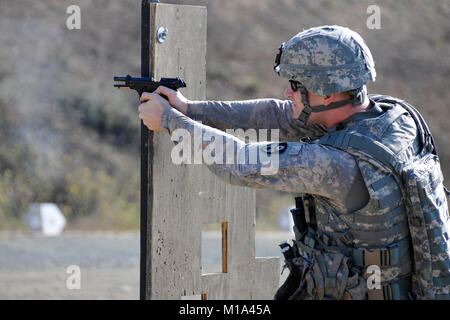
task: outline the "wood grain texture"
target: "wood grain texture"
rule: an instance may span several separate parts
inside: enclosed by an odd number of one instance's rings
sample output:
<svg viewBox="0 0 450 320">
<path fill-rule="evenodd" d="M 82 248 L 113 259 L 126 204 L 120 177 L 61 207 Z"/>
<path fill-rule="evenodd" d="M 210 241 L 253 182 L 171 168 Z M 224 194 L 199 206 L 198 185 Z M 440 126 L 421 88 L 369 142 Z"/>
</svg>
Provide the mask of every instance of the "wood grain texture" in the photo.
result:
<svg viewBox="0 0 450 320">
<path fill-rule="evenodd" d="M 152 269 L 148 271 L 150 283 L 146 298 L 155 299 L 178 299 L 187 295 L 202 295 L 208 299 L 272 299 L 279 282 L 279 258 L 255 259 L 255 191 L 248 188 L 227 185 L 218 179 L 204 165 L 173 165 L 170 156 L 173 145 L 166 133 L 156 132 L 153 139 L 153 153 L 151 161 L 152 181 L 152 209 L 149 226 L 149 244 L 148 253 Z M 152 4 L 151 12 L 153 24 L 151 32 L 153 36 L 152 55 L 152 73 L 158 79 L 162 77 L 182 77 L 188 84 L 180 91 L 190 100 L 204 100 L 206 91 L 206 32 L 207 14 L 206 7 L 163 4 Z M 203 223 L 221 223 L 226 221 L 226 260 L 225 273 L 202 275 L 201 266 L 201 229 Z M 162 26 L 168 30 L 167 39 L 162 43 L 156 43 L 156 30 Z"/>
</svg>

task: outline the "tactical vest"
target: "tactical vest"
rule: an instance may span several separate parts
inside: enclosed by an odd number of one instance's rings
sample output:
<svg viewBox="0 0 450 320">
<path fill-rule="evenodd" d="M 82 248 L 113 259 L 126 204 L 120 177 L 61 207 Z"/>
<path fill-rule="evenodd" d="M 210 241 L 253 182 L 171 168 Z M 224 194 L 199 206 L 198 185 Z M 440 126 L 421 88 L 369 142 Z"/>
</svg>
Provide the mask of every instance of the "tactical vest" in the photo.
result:
<svg viewBox="0 0 450 320">
<path fill-rule="evenodd" d="M 450 245 L 447 240 L 450 227 L 446 198 L 443 185 L 443 179 L 433 141 L 426 124 L 414 108 L 400 100 L 388 96 L 370 95 L 370 99 L 376 102 L 374 109 L 366 118 L 362 112 L 359 119 L 318 139 L 306 141 L 334 147 L 352 154 L 358 165 L 369 194 L 370 199 L 364 207 L 354 212 L 343 214 L 335 211 L 324 198 L 314 195 L 305 195 L 301 198 L 296 198 L 297 202 L 304 202 L 304 209 L 297 203 L 297 209 L 293 210 L 295 243 L 300 255 L 293 261 L 302 268 L 303 293 L 296 297 L 321 297 L 342 298 L 346 294 L 351 299 L 450 299 Z M 391 150 L 396 138 L 387 130 L 405 114 L 413 117 L 418 131 L 414 143 L 395 147 L 396 151 Z M 367 271 L 372 266 L 378 266 L 381 283 L 377 288 L 368 290 L 367 283 L 371 275 Z M 354 280 L 352 284 L 344 284 L 343 275 L 350 279 L 353 273 L 364 279 Z M 299 221 L 299 209 L 306 215 L 305 221 Z M 308 269 L 314 284 L 308 287 Z M 321 283 L 324 288 L 317 289 L 317 283 Z M 343 266 L 344 259 L 348 266 Z"/>
</svg>

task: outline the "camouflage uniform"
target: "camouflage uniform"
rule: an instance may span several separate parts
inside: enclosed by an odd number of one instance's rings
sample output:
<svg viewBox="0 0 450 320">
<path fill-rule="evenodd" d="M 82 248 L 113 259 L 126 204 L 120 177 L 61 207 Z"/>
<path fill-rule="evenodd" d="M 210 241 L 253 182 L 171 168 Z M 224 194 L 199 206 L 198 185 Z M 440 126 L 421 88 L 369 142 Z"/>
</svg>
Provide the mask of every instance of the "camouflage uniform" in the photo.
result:
<svg viewBox="0 0 450 320">
<path fill-rule="evenodd" d="M 357 150 L 351 151 L 344 147 L 347 132 L 364 136 L 381 143 L 401 161 L 407 163 L 418 155 L 420 147 L 418 130 L 413 117 L 399 104 L 370 95 L 371 109 L 357 113 L 328 130 L 319 125 L 305 125 L 309 115 L 317 106 L 310 107 L 305 93 L 306 89 L 315 94 L 324 95 L 346 91 L 351 92 L 351 98 L 344 103 L 357 105 L 365 100 L 365 83 L 375 79 L 374 63 L 369 51 L 360 37 L 349 29 L 333 26 L 326 26 L 305 31 L 296 36 L 280 49 L 276 64 L 277 72 L 288 79 L 300 82 L 304 110 L 298 119 L 293 119 L 292 102 L 271 99 L 219 102 L 215 101 L 193 102 L 188 105 L 187 117 L 174 109 L 167 109 L 163 116 L 163 126 L 170 133 L 177 129 L 185 129 L 193 135 L 195 131 L 218 137 L 224 144 L 232 144 L 236 154 L 243 151 L 247 157 L 245 163 L 227 160 L 227 153 L 223 153 L 222 164 L 208 164 L 208 168 L 225 182 L 255 188 L 268 188 L 300 194 L 307 200 L 308 227 L 305 231 L 295 227 L 296 238 L 294 242 L 298 253 L 288 262 L 292 274 L 299 270 L 297 289 L 289 294 L 290 299 L 366 299 L 368 291 L 370 299 L 408 299 L 411 290 L 413 261 L 410 232 L 403 191 L 394 174 L 375 158 Z M 279 170 L 273 175 L 262 174 L 263 163 L 259 157 L 257 163 L 247 162 L 253 149 L 268 153 L 274 150 L 265 142 L 247 144 L 223 130 L 238 129 L 279 129 L 281 140 L 287 141 L 278 152 Z M 382 290 L 367 290 L 367 268 L 372 265 L 380 266 Z M 438 293 L 447 294 L 444 284 Z M 335 104 L 332 108 L 343 106 Z"/>
<path fill-rule="evenodd" d="M 345 236 L 350 226 L 359 230 L 347 244 L 359 247 L 386 246 L 409 235 L 405 222 L 405 212 L 401 212 L 393 221 L 389 219 L 388 211 L 398 203 L 394 202 L 385 207 L 379 207 L 378 202 L 396 190 L 394 181 L 386 180 L 384 173 L 366 161 L 357 159 L 348 153 L 328 146 L 303 142 L 288 142 L 285 152 L 279 155 L 279 169 L 276 175 L 261 175 L 260 171 L 262 164 L 211 164 L 207 167 L 221 179 L 228 183 L 256 188 L 269 188 L 298 194 L 303 193 L 315 195 L 318 228 L 333 241 L 333 237 L 337 238 L 340 245 L 344 245 L 340 238 Z M 280 137 L 291 137 L 316 136 L 324 134 L 323 128 L 316 126 L 305 126 L 292 123 L 292 107 L 290 101 L 266 100 L 255 100 L 242 102 L 198 102 L 190 104 L 188 108 L 188 116 L 202 121 L 203 124 L 191 120 L 174 109 L 169 109 L 165 111 L 166 125 L 169 132 L 182 128 L 194 134 L 194 130 L 202 130 L 204 134 L 213 131 L 216 135 L 221 133 L 212 128 L 224 131 L 231 128 L 248 128 L 263 129 L 280 128 Z M 389 130 L 399 143 L 392 142 L 397 150 L 407 147 L 404 153 L 407 158 L 415 139 L 414 122 L 406 114 Z M 355 221 L 355 212 L 365 206 L 371 207 L 373 211 L 372 215 L 368 214 L 366 219 L 379 218 L 380 228 L 396 227 L 400 231 L 379 240 L 376 227 L 369 241 L 364 242 L 365 236 L 372 227 L 367 223 Z M 385 267 L 381 269 L 381 281 L 386 282 L 394 279 L 400 275 L 407 275 L 410 270 L 411 261 L 409 256 L 403 256 L 401 266 Z M 230 140 L 236 145 L 236 149 L 245 148 L 247 155 L 253 147 L 261 148 L 267 143 L 247 144 L 231 135 L 222 134 L 225 144 Z M 355 126 L 360 124 L 358 113 L 340 125 Z M 381 112 L 381 108 L 376 103 L 364 116 L 370 115 L 376 116 Z M 378 184 L 385 179 L 385 185 L 378 188 L 376 192 L 367 188 Z M 364 174 L 368 181 L 363 180 L 362 170 Z M 258 108 L 266 112 L 257 112 Z M 243 115 L 242 119 L 235 115 Z M 375 216 L 384 213 L 382 217 Z M 337 129 L 333 127 L 330 132 Z M 222 163 L 227 163 L 225 158 Z"/>
<path fill-rule="evenodd" d="M 287 192 L 320 194 L 329 199 L 330 203 L 339 211 L 345 211 L 348 206 L 352 209 L 369 198 L 363 192 L 363 199 L 356 202 L 353 193 L 365 188 L 354 158 L 345 152 L 326 146 L 296 142 L 288 142 L 286 151 L 279 155 L 279 169 L 277 175 L 260 175 L 261 168 L 265 164 L 238 163 L 228 164 L 225 152 L 222 164 L 212 164 L 207 167 L 226 183 L 257 188 L 271 188 Z M 325 129 L 319 125 L 305 126 L 292 120 L 292 106 L 290 101 L 272 100 L 268 99 L 238 102 L 196 102 L 188 105 L 188 116 L 202 122 L 201 124 L 186 117 L 174 109 L 165 110 L 166 126 L 170 133 L 177 129 L 185 129 L 194 134 L 194 130 L 202 130 L 204 135 L 208 133 L 221 135 L 225 144 L 232 142 L 235 146 L 234 159 L 237 159 L 238 150 L 243 149 L 246 155 L 250 154 L 252 149 L 264 147 L 267 143 L 246 144 L 234 136 L 223 133 L 228 129 L 280 129 L 280 137 L 292 139 L 309 136 L 319 136 L 324 134 Z M 192 150 L 195 148 L 192 140 Z"/>
</svg>

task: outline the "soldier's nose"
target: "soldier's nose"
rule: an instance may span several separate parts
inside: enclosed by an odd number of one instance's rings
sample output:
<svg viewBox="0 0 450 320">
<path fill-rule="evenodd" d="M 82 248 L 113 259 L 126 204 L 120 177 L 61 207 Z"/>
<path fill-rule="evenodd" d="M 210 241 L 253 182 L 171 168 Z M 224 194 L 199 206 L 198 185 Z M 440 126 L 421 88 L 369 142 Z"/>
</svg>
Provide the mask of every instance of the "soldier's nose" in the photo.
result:
<svg viewBox="0 0 450 320">
<path fill-rule="evenodd" d="M 292 97 L 292 93 L 293 93 L 291 88 L 289 87 L 290 88 L 286 88 L 284 92 L 284 96 L 288 99 L 291 99 Z"/>
</svg>

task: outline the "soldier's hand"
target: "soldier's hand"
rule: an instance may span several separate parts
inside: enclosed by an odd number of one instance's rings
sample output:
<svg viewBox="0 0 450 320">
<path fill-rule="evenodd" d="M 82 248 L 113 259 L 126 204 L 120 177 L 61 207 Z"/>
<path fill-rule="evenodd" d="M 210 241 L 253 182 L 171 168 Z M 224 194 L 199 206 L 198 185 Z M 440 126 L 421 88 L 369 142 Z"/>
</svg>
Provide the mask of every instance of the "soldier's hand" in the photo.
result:
<svg viewBox="0 0 450 320">
<path fill-rule="evenodd" d="M 150 130 L 157 131 L 162 131 L 161 124 L 161 119 L 165 109 L 170 107 L 169 102 L 159 95 L 160 94 L 144 92 L 141 96 L 140 101 L 144 103 L 139 105 L 139 117 Z"/>
<path fill-rule="evenodd" d="M 155 93 L 160 94 L 161 94 L 167 97 L 171 106 L 172 106 L 185 115 L 187 115 L 187 106 L 190 101 L 182 95 L 182 93 L 178 91 L 162 86 L 159 86 L 155 91 Z"/>
</svg>

